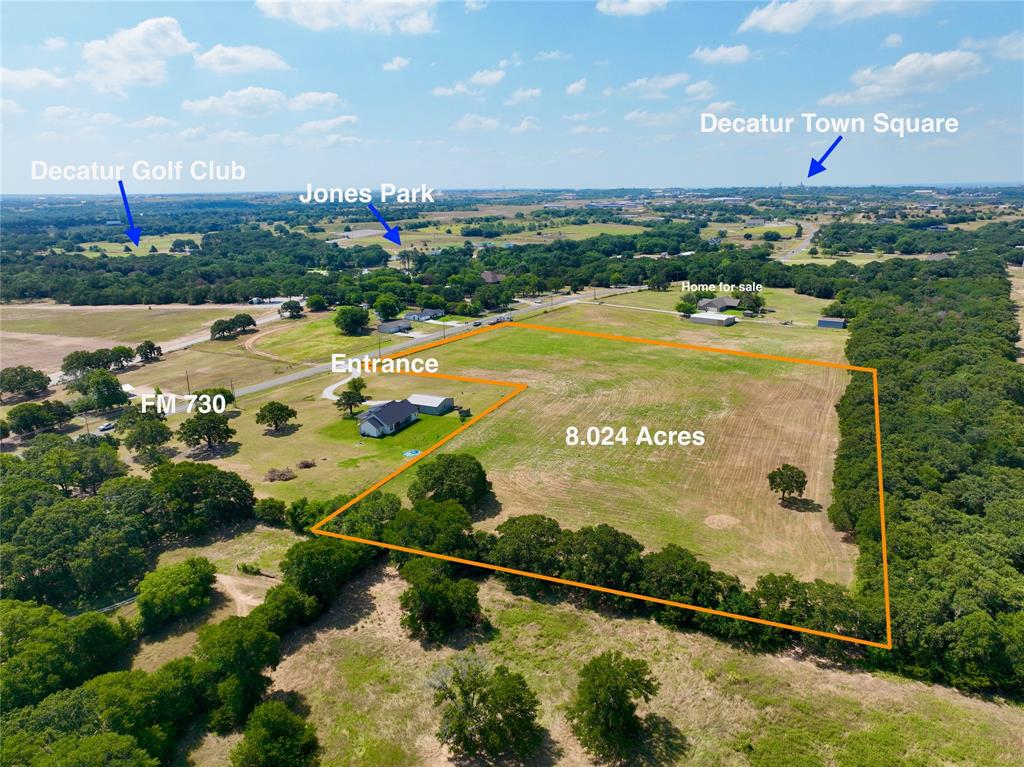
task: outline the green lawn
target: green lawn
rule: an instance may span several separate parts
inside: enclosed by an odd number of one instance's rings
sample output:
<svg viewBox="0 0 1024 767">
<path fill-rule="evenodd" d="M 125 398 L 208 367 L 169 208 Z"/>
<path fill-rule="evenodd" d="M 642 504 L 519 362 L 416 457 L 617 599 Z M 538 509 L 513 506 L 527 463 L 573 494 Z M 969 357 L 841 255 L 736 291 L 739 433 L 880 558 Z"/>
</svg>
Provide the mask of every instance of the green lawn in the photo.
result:
<svg viewBox="0 0 1024 767">
<path fill-rule="evenodd" d="M 131 249 L 131 255 L 146 255 L 150 253 L 150 248 L 155 246 L 160 253 L 169 253 L 172 243 L 178 239 L 186 240 L 191 239 L 200 244 L 204 234 L 195 232 L 189 233 L 178 233 L 155 235 L 148 235 L 143 232 L 137 247 L 125 238 L 123 242 L 105 241 L 98 241 L 81 243 L 86 250 L 85 256 L 98 257 L 99 253 L 88 250 L 92 246 L 98 247 L 111 257 L 129 255 L 123 248 L 127 247 Z M 185 255 L 182 253 L 174 255 Z"/>
<path fill-rule="evenodd" d="M 350 356 L 375 351 L 378 347 L 385 348 L 395 342 L 395 337 L 370 331 L 365 335 L 353 337 L 343 335 L 334 324 L 334 312 L 311 314 L 308 319 L 296 321 L 284 330 L 271 333 L 258 340 L 254 346 L 257 350 L 296 362 L 309 362 L 319 364 L 330 362 L 331 355 L 344 353 Z"/>
<path fill-rule="evenodd" d="M 236 451 L 210 461 L 222 468 L 237 472 L 252 484 L 259 496 L 277 497 L 289 501 L 302 497 L 329 498 L 344 494 L 354 494 L 409 460 L 401 454 L 407 450 L 427 448 L 459 425 L 459 416 L 455 412 L 441 417 L 426 416 L 395 435 L 379 439 L 360 437 L 355 420 L 343 417 L 332 401 L 320 398 L 323 388 L 347 377 L 342 374 L 322 374 L 267 391 L 239 398 L 231 424 L 237 433 L 234 439 Z M 368 375 L 366 395 L 373 400 L 401 399 L 413 393 L 454 395 L 457 403 L 478 412 L 504 394 L 490 386 L 401 375 Z M 286 403 L 298 412 L 297 428 L 275 434 L 255 423 L 255 414 L 263 404 L 272 400 Z M 265 477 L 267 470 L 291 467 L 297 475 L 292 481 L 267 482 Z M 297 462 L 306 459 L 317 462 L 313 468 L 297 469 Z M 175 416 L 168 420 L 174 428 L 184 416 Z"/>
</svg>

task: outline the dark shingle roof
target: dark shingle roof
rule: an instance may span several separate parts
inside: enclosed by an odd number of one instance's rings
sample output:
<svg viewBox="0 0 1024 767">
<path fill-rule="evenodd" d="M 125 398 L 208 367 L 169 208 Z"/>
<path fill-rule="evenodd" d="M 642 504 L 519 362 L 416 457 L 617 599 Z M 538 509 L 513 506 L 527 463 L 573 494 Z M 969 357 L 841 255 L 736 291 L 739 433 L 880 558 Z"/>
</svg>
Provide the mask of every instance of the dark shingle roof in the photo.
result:
<svg viewBox="0 0 1024 767">
<path fill-rule="evenodd" d="M 417 413 L 418 409 L 406 400 L 397 400 L 378 405 L 363 413 L 358 416 L 359 421 L 374 421 L 383 426 L 394 426 L 400 424 L 412 415 Z"/>
</svg>

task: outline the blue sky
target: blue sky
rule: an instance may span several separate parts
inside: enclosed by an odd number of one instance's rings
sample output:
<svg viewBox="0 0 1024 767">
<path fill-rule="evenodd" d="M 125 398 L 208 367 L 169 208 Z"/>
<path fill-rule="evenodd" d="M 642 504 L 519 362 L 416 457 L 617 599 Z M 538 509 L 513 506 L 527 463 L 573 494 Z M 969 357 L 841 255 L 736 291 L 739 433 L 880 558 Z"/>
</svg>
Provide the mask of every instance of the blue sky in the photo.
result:
<svg viewBox="0 0 1024 767">
<path fill-rule="evenodd" d="M 260 0 L 254 3 L 94 3 L 4 2 L 2 7 L 3 193 L 107 193 L 108 183 L 30 181 L 30 161 L 123 163 L 205 159 L 245 164 L 246 181 L 211 184 L 132 181 L 134 192 L 298 190 L 306 186 L 376 186 L 383 182 L 444 188 L 770 185 L 803 181 L 810 155 L 818 156 L 835 136 L 796 131 L 785 136 L 700 134 L 699 115 L 708 110 L 726 116 L 790 115 L 811 111 L 833 116 L 899 115 L 957 117 L 959 133 L 939 136 L 848 135 L 814 184 L 1024 183 L 1024 3 L 792 0 L 753 3 L 610 0 L 567 2 L 464 2 L 333 0 L 315 3 Z"/>
</svg>

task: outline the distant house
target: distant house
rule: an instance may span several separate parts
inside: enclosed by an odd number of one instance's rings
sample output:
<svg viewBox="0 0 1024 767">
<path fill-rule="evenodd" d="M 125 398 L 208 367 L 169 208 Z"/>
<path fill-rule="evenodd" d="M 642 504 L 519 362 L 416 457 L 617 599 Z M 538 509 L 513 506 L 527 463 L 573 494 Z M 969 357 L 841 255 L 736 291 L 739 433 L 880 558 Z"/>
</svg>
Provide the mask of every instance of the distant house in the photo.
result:
<svg viewBox="0 0 1024 767">
<path fill-rule="evenodd" d="M 945 224 L 935 224 L 927 227 L 929 231 L 948 231 L 948 226 Z"/>
<path fill-rule="evenodd" d="M 413 312 L 407 312 L 404 317 L 404 319 L 412 321 L 427 321 L 444 315 L 445 314 L 444 310 L 438 309 L 423 309 Z"/>
<path fill-rule="evenodd" d="M 496 284 L 501 282 L 505 279 L 505 275 L 488 270 L 481 272 L 481 278 L 485 284 Z"/>
<path fill-rule="evenodd" d="M 421 394 L 414 394 L 408 397 L 408 402 L 415 406 L 418 412 L 433 415 L 442 415 L 452 410 L 454 406 L 454 401 L 452 397 Z"/>
<path fill-rule="evenodd" d="M 739 299 L 731 297 L 719 297 L 712 299 L 702 299 L 698 301 L 698 309 L 702 312 L 722 312 L 729 309 L 738 309 L 740 304 Z"/>
<path fill-rule="evenodd" d="M 751 227 L 762 226 L 766 224 L 766 218 L 755 217 L 746 220 L 744 226 L 747 227 Z"/>
<path fill-rule="evenodd" d="M 377 326 L 377 331 L 383 333 L 391 334 L 410 331 L 412 329 L 412 325 L 410 321 L 406 319 L 400 319 L 392 321 L 381 323 Z"/>
<path fill-rule="evenodd" d="M 379 438 L 393 434 L 419 419 L 417 407 L 407 400 L 397 400 L 374 406 L 357 416 L 359 423 L 359 433 L 364 436 Z"/>
<path fill-rule="evenodd" d="M 730 326 L 736 323 L 736 317 L 732 315 L 724 314 L 717 312 L 700 312 L 689 315 L 689 320 L 694 323 L 721 326 Z"/>
<path fill-rule="evenodd" d="M 829 317 L 823 317 L 818 320 L 817 327 L 821 328 L 838 329 L 845 329 L 847 326 L 847 319 L 843 318 Z"/>
</svg>

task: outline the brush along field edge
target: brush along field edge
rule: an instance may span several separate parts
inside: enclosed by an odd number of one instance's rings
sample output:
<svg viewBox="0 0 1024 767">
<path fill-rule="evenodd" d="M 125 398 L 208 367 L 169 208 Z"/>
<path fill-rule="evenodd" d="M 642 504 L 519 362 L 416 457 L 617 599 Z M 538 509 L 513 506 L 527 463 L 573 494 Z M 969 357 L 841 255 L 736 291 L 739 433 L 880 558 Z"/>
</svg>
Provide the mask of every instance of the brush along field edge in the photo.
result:
<svg viewBox="0 0 1024 767">
<path fill-rule="evenodd" d="M 407 375 L 490 385 L 511 389 L 508 393 L 428 448 L 364 490 L 347 503 L 309 528 L 315 534 L 487 569 L 654 603 L 833 639 L 888 650 L 892 649 L 892 635 L 882 463 L 879 400 L 877 369 L 832 362 L 788 357 L 737 350 L 517 322 L 507 322 L 500 325 L 486 326 L 442 340 L 383 356 L 390 359 L 406 356 L 504 327 L 510 327 L 688 350 L 823 367 L 867 373 L 872 376 L 877 471 L 881 524 L 881 546 L 886 637 L 884 643 L 664 599 L 460 558 L 342 534 L 322 529 L 330 521 L 365 498 L 527 389 L 527 384 L 434 373 L 401 373 Z"/>
</svg>

